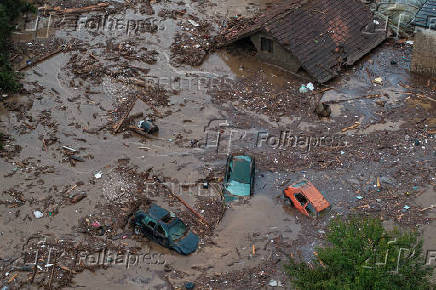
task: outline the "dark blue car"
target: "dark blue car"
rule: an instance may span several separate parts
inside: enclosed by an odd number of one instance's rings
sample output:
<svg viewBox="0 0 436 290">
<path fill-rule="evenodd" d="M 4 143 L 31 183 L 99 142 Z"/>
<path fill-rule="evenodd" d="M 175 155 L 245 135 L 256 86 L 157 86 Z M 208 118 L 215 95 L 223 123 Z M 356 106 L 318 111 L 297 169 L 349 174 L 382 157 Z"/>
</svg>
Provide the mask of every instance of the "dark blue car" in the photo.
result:
<svg viewBox="0 0 436 290">
<path fill-rule="evenodd" d="M 135 233 L 142 234 L 152 240 L 162 245 L 163 246 L 174 250 L 181 254 L 187 255 L 192 253 L 198 248 L 199 238 L 197 235 L 188 230 L 187 226 L 178 218 L 165 209 L 153 203 L 147 211 L 140 210 L 135 213 L 134 221 L 135 229 Z"/>
</svg>

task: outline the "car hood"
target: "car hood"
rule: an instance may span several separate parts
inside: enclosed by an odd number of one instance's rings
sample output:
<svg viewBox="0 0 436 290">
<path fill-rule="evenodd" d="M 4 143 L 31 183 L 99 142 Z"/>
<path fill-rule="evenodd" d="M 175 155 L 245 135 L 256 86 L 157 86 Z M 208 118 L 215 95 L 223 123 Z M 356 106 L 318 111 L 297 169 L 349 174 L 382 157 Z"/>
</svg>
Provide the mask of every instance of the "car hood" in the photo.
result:
<svg viewBox="0 0 436 290">
<path fill-rule="evenodd" d="M 251 192 L 251 189 L 250 184 L 241 183 L 233 180 L 231 180 L 226 184 L 225 189 L 231 194 L 237 196 L 249 196 Z"/>
<path fill-rule="evenodd" d="M 187 236 L 180 240 L 174 243 L 174 247 L 179 253 L 187 255 L 192 253 L 193 252 L 198 248 L 199 238 L 195 233 L 189 232 Z"/>
</svg>

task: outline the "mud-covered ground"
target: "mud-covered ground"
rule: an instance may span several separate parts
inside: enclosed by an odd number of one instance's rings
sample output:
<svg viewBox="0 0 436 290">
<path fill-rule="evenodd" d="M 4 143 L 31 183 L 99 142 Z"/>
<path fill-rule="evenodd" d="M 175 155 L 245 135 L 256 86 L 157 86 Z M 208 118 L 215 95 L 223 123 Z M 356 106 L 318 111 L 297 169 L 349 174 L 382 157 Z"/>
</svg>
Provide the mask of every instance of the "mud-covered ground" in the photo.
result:
<svg viewBox="0 0 436 290">
<path fill-rule="evenodd" d="M 272 280 L 282 287 L 289 287 L 284 268 L 290 255 L 309 262 L 316 247 L 322 244 L 327 224 L 335 216 L 359 213 L 382 218 L 388 228 L 395 225 L 418 230 L 423 234 L 425 250 L 435 250 L 435 187 L 436 81 L 409 73 L 412 46 L 401 40 L 390 39 L 329 84 L 315 85 L 315 90 L 302 95 L 298 89 L 309 78 L 303 71 L 296 75 L 258 61 L 251 51 L 239 46 L 215 51 L 212 39 L 221 26 L 238 14 L 250 15 L 271 4 L 263 1 L 117 1 L 96 11 L 40 17 L 37 32 L 22 31 L 14 36 L 13 63 L 23 74 L 24 91 L 14 96 L 2 96 L 0 103 L 0 127 L 3 149 L 0 153 L 0 285 L 15 288 L 168 289 L 183 287 L 186 282 L 194 282 L 199 289 L 266 289 Z M 179 215 L 201 239 L 199 249 L 189 256 L 181 256 L 133 233 L 129 220 L 135 211 L 148 205 L 155 202 Z M 223 178 L 227 153 L 244 152 L 256 157 L 256 192 L 250 199 L 227 205 L 222 201 L 220 183 Z M 310 219 L 284 204 L 281 195 L 285 186 L 302 178 L 311 180 L 332 204 L 331 211 L 316 220 Z M 160 127 L 155 135 L 138 134 L 134 126 L 147 117 Z M 48 7 L 76 8 L 94 5 L 96 1 L 48 1 Z M 331 118 L 320 118 L 314 111 L 320 101 L 331 105 Z M 201 221 L 174 196 L 180 197 L 205 219 Z M 21 27 L 35 27 L 35 20 L 31 17 Z M 378 77 L 383 79 L 382 85 L 373 81 Z"/>
</svg>

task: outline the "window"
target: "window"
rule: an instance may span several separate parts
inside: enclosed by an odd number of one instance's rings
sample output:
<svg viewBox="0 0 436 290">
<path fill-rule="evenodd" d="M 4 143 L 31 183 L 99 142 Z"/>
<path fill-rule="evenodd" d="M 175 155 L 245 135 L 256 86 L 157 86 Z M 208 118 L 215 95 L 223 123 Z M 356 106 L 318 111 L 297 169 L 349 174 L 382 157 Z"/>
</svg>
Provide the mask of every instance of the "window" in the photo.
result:
<svg viewBox="0 0 436 290">
<path fill-rule="evenodd" d="M 317 215 L 315 210 L 311 203 L 308 203 L 306 207 L 306 211 L 307 211 L 309 215 L 316 217 Z"/>
<path fill-rule="evenodd" d="M 157 223 L 152 222 L 154 221 L 149 221 L 147 225 L 149 227 L 152 229 L 154 229 L 154 228 L 156 224 Z"/>
<path fill-rule="evenodd" d="M 298 194 L 295 194 L 295 199 L 296 197 L 297 201 L 299 201 L 302 206 L 303 206 L 307 203 L 307 199 L 300 193 L 296 193 Z"/>
<path fill-rule="evenodd" d="M 164 231 L 162 226 L 160 225 L 158 225 L 157 228 L 157 232 L 160 236 L 164 237 L 166 236 L 165 231 Z"/>
<path fill-rule="evenodd" d="M 274 52 L 273 51 L 273 43 L 271 39 L 269 39 L 261 37 L 261 49 L 262 51 L 266 51 L 270 53 Z"/>
</svg>

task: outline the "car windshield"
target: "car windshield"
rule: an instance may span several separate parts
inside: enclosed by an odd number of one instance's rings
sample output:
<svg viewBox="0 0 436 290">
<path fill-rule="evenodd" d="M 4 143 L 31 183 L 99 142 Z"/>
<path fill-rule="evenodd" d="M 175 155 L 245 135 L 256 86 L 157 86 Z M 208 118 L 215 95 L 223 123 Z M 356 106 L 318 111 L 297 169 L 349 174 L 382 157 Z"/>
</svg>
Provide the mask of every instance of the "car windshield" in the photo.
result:
<svg viewBox="0 0 436 290">
<path fill-rule="evenodd" d="M 169 235 L 173 241 L 177 240 L 183 237 L 187 231 L 186 226 L 184 223 L 179 220 L 175 224 L 170 227 L 168 231 L 169 233 Z"/>
<path fill-rule="evenodd" d="M 250 163 L 248 160 L 240 158 L 241 157 L 234 157 L 231 163 L 230 162 L 231 174 L 230 179 L 241 183 L 248 184 L 250 183 Z"/>
</svg>

